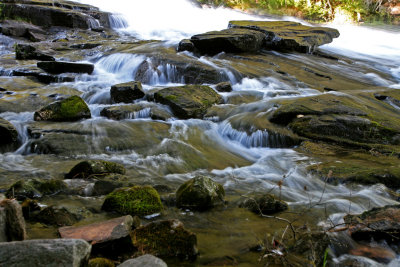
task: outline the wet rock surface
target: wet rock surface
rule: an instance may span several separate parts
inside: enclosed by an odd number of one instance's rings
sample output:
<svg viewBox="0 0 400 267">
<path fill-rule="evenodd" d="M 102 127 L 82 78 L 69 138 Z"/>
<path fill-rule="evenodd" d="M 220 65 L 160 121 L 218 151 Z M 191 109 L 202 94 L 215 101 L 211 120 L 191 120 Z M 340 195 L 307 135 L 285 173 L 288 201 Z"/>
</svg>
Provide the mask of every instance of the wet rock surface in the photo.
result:
<svg viewBox="0 0 400 267">
<path fill-rule="evenodd" d="M 281 200 L 274 198 L 276 197 L 270 194 L 265 194 L 267 195 L 253 197 L 249 197 L 249 198 L 244 200 L 240 205 L 240 207 L 245 208 L 257 214 L 272 214 L 283 211 L 288 209 L 288 204 L 285 202 Z"/>
<path fill-rule="evenodd" d="M 0 264 L 10 266 L 29 266 L 27 265 L 36 266 L 71 266 L 78 267 L 87 264 L 91 250 L 91 246 L 86 241 L 77 239 L 53 239 L 49 240 L 31 240 L 16 242 L 0 243 Z"/>
<path fill-rule="evenodd" d="M 72 178 L 87 178 L 106 177 L 111 174 L 125 174 L 126 171 L 123 165 L 114 162 L 98 160 L 86 160 L 88 161 L 83 161 L 74 166 L 64 177 L 71 179 Z"/>
<path fill-rule="evenodd" d="M 11 123 L 4 119 L 0 117 L 0 147 L 5 146 L 12 146 L 18 144 L 18 133 L 14 126 Z"/>
<path fill-rule="evenodd" d="M 55 61 L 55 58 L 49 55 L 47 55 L 39 51 L 34 47 L 30 45 L 24 44 L 16 44 L 15 48 L 16 54 L 16 59 L 19 60 L 23 60 L 34 59 L 44 61 Z"/>
<path fill-rule="evenodd" d="M 140 82 L 129 82 L 127 83 L 120 84 L 114 85 L 112 86 L 110 91 L 111 99 L 114 103 L 132 103 L 134 100 L 142 98 L 145 96 L 142 86 Z"/>
<path fill-rule="evenodd" d="M 37 66 L 47 72 L 52 74 L 71 73 L 85 73 L 90 74 L 92 73 L 94 69 L 94 65 L 89 63 L 76 63 L 72 62 L 52 61 L 42 61 L 37 63 Z"/>
</svg>

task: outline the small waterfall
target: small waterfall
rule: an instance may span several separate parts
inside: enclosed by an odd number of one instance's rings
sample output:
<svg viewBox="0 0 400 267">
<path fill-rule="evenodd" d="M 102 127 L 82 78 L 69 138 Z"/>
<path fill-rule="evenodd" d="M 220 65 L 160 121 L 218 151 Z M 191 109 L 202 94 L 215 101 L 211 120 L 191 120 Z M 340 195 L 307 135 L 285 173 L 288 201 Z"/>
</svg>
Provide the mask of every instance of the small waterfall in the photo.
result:
<svg viewBox="0 0 400 267">
<path fill-rule="evenodd" d="M 109 17 L 109 21 L 111 28 L 115 29 L 119 29 L 126 28 L 129 26 L 127 21 L 122 15 L 118 14 L 111 14 Z"/>
<path fill-rule="evenodd" d="M 28 122 L 34 121 L 33 120 L 33 113 L 31 112 L 13 113 L 15 112 L 4 112 L 6 113 L 1 113 L 0 116 L 1 117 L 10 122 L 16 129 L 18 133 L 18 138 L 21 144 L 21 145 L 15 153 L 18 154 L 26 154 L 28 151 L 29 138 L 28 129 Z"/>
<path fill-rule="evenodd" d="M 101 24 L 100 24 L 99 20 L 95 19 L 91 17 L 88 20 L 89 24 L 89 28 L 92 29 L 96 29 L 101 28 Z"/>
<path fill-rule="evenodd" d="M 136 112 L 130 113 L 127 118 L 128 119 L 141 119 L 150 118 L 151 116 L 151 108 L 145 108 Z"/>
</svg>

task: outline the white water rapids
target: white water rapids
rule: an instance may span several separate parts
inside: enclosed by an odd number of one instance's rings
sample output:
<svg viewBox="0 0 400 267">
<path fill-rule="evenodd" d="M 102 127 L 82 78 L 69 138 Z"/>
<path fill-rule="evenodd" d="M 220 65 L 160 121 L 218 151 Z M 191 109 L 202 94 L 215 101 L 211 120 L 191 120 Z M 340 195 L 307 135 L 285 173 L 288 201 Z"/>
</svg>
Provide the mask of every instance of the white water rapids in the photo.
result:
<svg viewBox="0 0 400 267">
<path fill-rule="evenodd" d="M 330 219 L 336 223 L 340 223 L 342 216 L 348 212 L 360 213 L 372 207 L 398 203 L 391 199 L 383 185 L 349 187 L 342 185 L 337 186 L 329 185 L 307 173 L 304 166 L 312 161 L 291 149 L 273 148 L 272 144 L 282 142 L 263 131 L 256 131 L 252 135 L 233 129 L 227 121 L 218 123 L 211 120 L 181 120 L 173 119 L 167 122 L 171 125 L 168 136 L 164 137 L 160 145 L 161 151 L 175 141 L 197 152 L 190 144 L 186 144 L 195 130 L 202 133 L 202 140 L 212 140 L 213 144 L 252 162 L 250 166 L 211 170 L 211 174 L 228 189 L 237 189 L 255 191 L 274 189 L 278 194 L 277 183 L 286 175 L 282 190 L 282 196 L 294 209 L 314 203 L 325 202 L 325 206 L 315 207 L 328 210 Z M 127 26 L 117 29 L 120 33 L 130 35 L 143 40 L 156 39 L 176 43 L 180 40 L 199 33 L 226 28 L 230 20 L 272 20 L 271 18 L 259 17 L 224 8 L 201 7 L 186 0 L 79 0 L 79 2 L 96 6 L 102 10 L 120 14 L 113 18 L 115 24 Z M 321 49 L 359 60 L 359 64 L 367 65 L 390 75 L 391 79 L 380 77 L 372 73 L 368 76 L 371 81 L 393 88 L 400 88 L 400 34 L 355 26 L 329 25 L 339 29 L 341 36 Z M 142 55 L 115 53 L 105 56 L 99 56 L 95 63 L 95 72 L 92 76 L 82 75 L 70 85 L 82 92 L 82 96 L 89 105 L 94 118 L 80 123 L 80 127 L 99 133 L 103 130 L 96 123 L 110 121 L 100 116 L 100 110 L 110 103 L 109 89 L 111 85 L 131 81 L 142 62 L 149 59 Z M 256 92 L 261 95 L 262 103 L 244 105 L 243 109 L 256 109 L 263 105 L 273 96 L 288 93 L 281 97 L 306 96 L 320 93 L 317 91 L 300 85 L 296 88 L 286 82 L 269 77 L 247 78 L 237 80 L 235 75 L 227 68 L 220 67 L 224 62 L 217 57 L 211 58 L 203 57 L 198 60 L 222 70 L 233 84 L 233 93 Z M 124 153 L 93 154 L 88 157 L 117 161 L 130 166 L 142 166 L 156 173 L 156 169 L 169 164 L 181 164 L 182 160 L 162 153 L 143 156 L 133 151 Z M 144 85 L 144 90 L 175 84 L 183 84 L 181 77 L 177 76 L 174 66 L 167 64 L 157 66 Z M 15 125 L 23 142 L 27 143 L 26 124 L 32 122 L 32 113 L 18 113 L 7 112 L 0 115 Z M 20 155 L 25 153 L 23 147 L 15 153 L 0 154 L 0 168 L 11 169 L 25 164 L 26 168 L 30 168 L 30 163 Z M 181 182 L 204 170 L 197 170 L 189 173 L 179 174 L 172 173 L 167 175 L 167 179 Z M 126 121 L 150 119 L 150 108 L 146 108 L 141 111 L 133 113 Z M 321 218 L 321 224 L 325 223 L 325 218 Z M 283 19 L 298 20 L 293 17 Z M 188 57 L 195 57 L 188 52 Z M 303 188 L 307 188 L 306 195 Z"/>
</svg>

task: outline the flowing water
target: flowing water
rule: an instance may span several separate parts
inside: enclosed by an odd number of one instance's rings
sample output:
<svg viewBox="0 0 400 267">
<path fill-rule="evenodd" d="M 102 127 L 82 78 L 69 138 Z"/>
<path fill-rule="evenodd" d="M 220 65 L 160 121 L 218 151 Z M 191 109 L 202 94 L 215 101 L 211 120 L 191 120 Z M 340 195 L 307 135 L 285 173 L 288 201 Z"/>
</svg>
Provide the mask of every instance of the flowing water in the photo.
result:
<svg viewBox="0 0 400 267">
<path fill-rule="evenodd" d="M 327 226 L 331 222 L 340 224 L 345 213 L 360 213 L 372 207 L 398 203 L 389 196 L 384 185 L 360 186 L 330 185 L 307 173 L 306 167 L 316 162 L 293 149 L 283 137 L 261 129 L 250 132 L 244 127 L 235 127 L 235 121 L 242 121 L 242 126 L 249 117 L 261 117 L 275 108 L 271 100 L 321 94 L 321 90 L 317 90 L 300 76 L 285 76 L 273 74 L 263 65 L 246 65 L 247 60 L 223 54 L 198 58 L 186 52 L 176 54 L 178 60 L 199 62 L 217 71 L 233 84 L 233 92 L 221 94 L 228 104 L 220 106 L 222 111 L 211 115 L 205 120 L 180 120 L 173 118 L 163 121 L 150 119 L 154 105 L 144 100 L 137 101 L 145 108 L 130 114 L 123 121 L 113 121 L 100 116 L 100 110 L 111 105 L 109 90 L 111 85 L 134 80 L 144 61 L 150 66 L 141 80 L 147 92 L 167 86 L 184 84 L 185 78 L 175 65 L 165 60 L 159 61 L 155 54 L 161 51 L 171 54 L 178 41 L 194 34 L 226 28 L 229 20 L 250 19 L 273 20 L 266 17 L 257 17 L 228 9 L 204 7 L 182 0 L 133 0 L 81 0 L 80 2 L 97 6 L 106 11 L 114 12 L 111 22 L 123 40 L 161 40 L 133 48 L 123 46 L 111 51 L 99 52 L 87 56 L 85 60 L 95 63 L 94 75 L 79 75 L 74 82 L 61 84 L 67 90 L 81 95 L 89 105 L 94 118 L 76 123 L 39 123 L 33 121 L 33 112 L 3 112 L 0 116 L 8 120 L 17 128 L 22 145 L 16 152 L 0 154 L 0 186 L 6 186 L 22 177 L 61 177 L 79 160 L 88 158 L 111 160 L 124 164 L 133 183 L 138 184 L 167 185 L 174 190 L 183 182 L 197 174 L 207 174 L 223 185 L 227 192 L 229 203 L 227 207 L 204 213 L 195 213 L 169 208 L 161 216 L 165 218 L 179 218 L 190 229 L 198 234 L 200 257 L 196 264 L 203 264 L 224 256 L 233 256 L 246 266 L 257 264 L 258 254 L 246 253 L 247 249 L 269 235 L 280 234 L 286 223 L 259 217 L 236 207 L 238 199 L 255 192 L 271 192 L 288 202 L 292 211 L 308 210 L 300 221 Z M 400 34 L 360 27 L 330 25 L 339 29 L 342 35 L 331 44 L 323 46 L 321 50 L 348 58 L 332 65 L 322 59 L 298 54 L 264 53 L 261 58 L 273 68 L 275 63 L 290 70 L 290 64 L 307 64 L 364 85 L 400 88 Z M 58 204 L 99 208 L 103 197 L 90 197 L 90 183 L 69 181 L 74 186 L 82 189 L 79 197 L 55 197 L 44 199 L 42 205 Z M 51 149 L 28 136 L 28 128 L 49 133 L 44 141 Z M 0 43 L 4 55 L 11 49 L 10 40 L 1 36 Z M 53 235 L 52 231 L 41 229 L 41 233 L 32 230 L 32 236 Z M 42 90 L 55 90 L 56 85 L 48 85 Z M 296 214 L 286 214 L 287 219 L 296 218 Z M 168 106 L 157 106 L 168 112 Z M 237 101 L 246 102 L 237 106 Z M 5 84 L 9 78 L 2 78 Z"/>
</svg>

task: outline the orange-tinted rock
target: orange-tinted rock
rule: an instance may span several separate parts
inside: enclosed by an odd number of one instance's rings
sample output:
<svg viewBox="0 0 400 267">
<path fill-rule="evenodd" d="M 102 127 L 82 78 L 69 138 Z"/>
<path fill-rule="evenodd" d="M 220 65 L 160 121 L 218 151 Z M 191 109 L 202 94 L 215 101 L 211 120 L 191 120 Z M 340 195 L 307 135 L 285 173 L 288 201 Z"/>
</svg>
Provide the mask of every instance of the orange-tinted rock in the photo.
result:
<svg viewBox="0 0 400 267">
<path fill-rule="evenodd" d="M 112 258 L 116 257 L 119 255 L 133 250 L 130 234 L 134 221 L 132 217 L 129 215 L 105 221 L 83 226 L 75 227 L 65 227 L 59 228 L 59 233 L 62 238 L 77 239 L 84 239 L 92 245 L 92 255 L 103 255 Z"/>
<path fill-rule="evenodd" d="M 385 248 L 376 246 L 372 247 L 368 246 L 357 246 L 359 247 L 353 249 L 348 253 L 355 256 L 360 256 L 369 258 L 379 262 L 386 263 L 388 263 L 392 261 L 396 256 L 395 252 L 394 252 L 390 249 Z"/>
</svg>

